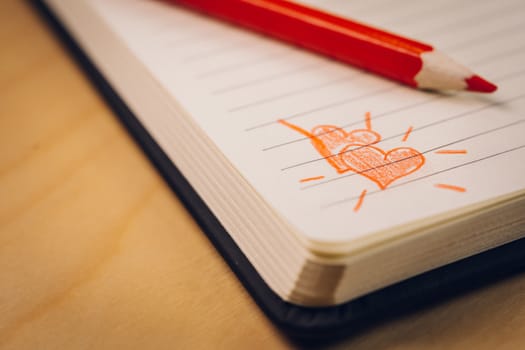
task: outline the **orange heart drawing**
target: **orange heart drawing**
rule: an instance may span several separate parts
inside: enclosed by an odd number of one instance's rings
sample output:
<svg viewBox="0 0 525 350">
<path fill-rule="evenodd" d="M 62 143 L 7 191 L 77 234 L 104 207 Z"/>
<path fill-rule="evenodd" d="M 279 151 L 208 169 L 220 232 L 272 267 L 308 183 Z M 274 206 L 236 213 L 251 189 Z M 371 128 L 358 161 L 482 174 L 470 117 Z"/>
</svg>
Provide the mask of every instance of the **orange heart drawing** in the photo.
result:
<svg viewBox="0 0 525 350">
<path fill-rule="evenodd" d="M 381 136 L 378 133 L 371 130 L 363 129 L 359 129 L 348 132 L 336 126 L 330 125 L 320 125 L 312 129 L 312 136 L 324 144 L 324 146 L 332 152 L 339 151 L 341 147 L 350 144 L 356 144 L 365 145 L 377 143 L 381 140 Z"/>
<path fill-rule="evenodd" d="M 416 171 L 424 165 L 425 161 L 425 157 L 415 149 L 407 147 L 394 148 L 386 152 L 379 148 L 371 145 L 364 146 L 356 144 L 352 144 L 347 146 L 337 155 L 342 163 L 346 166 L 346 170 L 350 170 L 373 181 L 382 189 L 384 189 L 393 182 Z"/>
<path fill-rule="evenodd" d="M 314 128 L 312 131 L 310 138 L 313 145 L 320 154 L 335 168 L 338 173 L 343 173 L 349 170 L 346 165 L 338 155 L 339 152 L 348 145 L 368 145 L 379 142 L 381 140 L 381 136 L 377 133 L 371 130 L 359 129 L 348 132 L 338 127 L 330 125 L 322 125 Z"/>
<path fill-rule="evenodd" d="M 378 132 L 372 130 L 370 113 L 366 112 L 365 117 L 366 129 L 356 129 L 348 132 L 341 128 L 333 125 L 320 125 L 313 128 L 311 132 L 284 120 L 278 120 L 278 122 L 306 136 L 320 155 L 340 174 L 351 171 L 363 176 L 375 182 L 381 190 L 386 189 L 391 183 L 420 169 L 425 164 L 425 157 L 415 149 L 407 147 L 400 147 L 385 151 L 373 145 L 381 141 L 382 137 Z M 402 141 L 406 141 L 406 135 Z"/>
</svg>

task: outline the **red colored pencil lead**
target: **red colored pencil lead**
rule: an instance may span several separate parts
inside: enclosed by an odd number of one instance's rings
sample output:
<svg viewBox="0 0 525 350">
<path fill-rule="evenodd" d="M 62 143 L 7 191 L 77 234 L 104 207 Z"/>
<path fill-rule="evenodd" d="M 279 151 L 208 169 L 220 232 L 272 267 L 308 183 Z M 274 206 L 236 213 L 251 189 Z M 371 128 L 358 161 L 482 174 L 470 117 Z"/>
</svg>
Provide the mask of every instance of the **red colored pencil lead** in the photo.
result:
<svg viewBox="0 0 525 350">
<path fill-rule="evenodd" d="M 474 75 L 464 81 L 467 83 L 467 90 L 471 91 L 489 93 L 493 92 L 497 90 L 497 86 L 491 83 L 477 75 Z"/>
</svg>

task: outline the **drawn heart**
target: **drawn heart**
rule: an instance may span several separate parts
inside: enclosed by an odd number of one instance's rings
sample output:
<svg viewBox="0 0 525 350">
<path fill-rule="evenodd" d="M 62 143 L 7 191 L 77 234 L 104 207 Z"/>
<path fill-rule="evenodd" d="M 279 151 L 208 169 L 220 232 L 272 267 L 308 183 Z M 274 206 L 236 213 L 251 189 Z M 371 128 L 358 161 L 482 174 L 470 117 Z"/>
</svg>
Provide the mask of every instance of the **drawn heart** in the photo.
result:
<svg viewBox="0 0 525 350">
<path fill-rule="evenodd" d="M 336 149 L 349 144 L 354 144 L 367 145 L 379 142 L 381 140 L 381 136 L 375 131 L 364 129 L 358 129 L 348 132 L 336 126 L 330 125 L 322 125 L 315 127 L 312 131 L 312 135 L 316 137 L 321 143 L 331 151 L 339 151 Z"/>
<path fill-rule="evenodd" d="M 386 152 L 379 148 L 374 146 L 361 146 L 357 144 L 352 144 L 345 147 L 339 154 L 341 161 L 346 165 L 347 169 L 366 177 L 376 183 L 381 189 L 385 189 L 389 185 L 396 180 L 412 173 L 422 167 L 425 161 L 425 157 L 415 149 L 406 147 L 395 148 Z"/>
</svg>

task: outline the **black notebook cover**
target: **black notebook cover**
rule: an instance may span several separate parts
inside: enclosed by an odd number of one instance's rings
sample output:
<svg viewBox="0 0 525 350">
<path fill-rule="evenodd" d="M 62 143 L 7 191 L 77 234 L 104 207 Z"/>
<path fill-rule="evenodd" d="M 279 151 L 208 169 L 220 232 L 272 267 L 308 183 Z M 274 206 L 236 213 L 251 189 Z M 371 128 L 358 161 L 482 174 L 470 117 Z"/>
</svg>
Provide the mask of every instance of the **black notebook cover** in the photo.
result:
<svg viewBox="0 0 525 350">
<path fill-rule="evenodd" d="M 292 304 L 283 300 L 270 289 L 231 238 L 211 211 L 140 123 L 118 94 L 105 79 L 49 8 L 41 0 L 30 0 L 84 71 L 93 84 L 138 143 L 189 211 L 263 311 L 278 327 L 293 337 L 319 338 L 345 336 L 372 324 L 422 307 L 525 270 L 525 238 L 411 278 L 341 305 L 326 307 L 305 307 Z"/>
</svg>

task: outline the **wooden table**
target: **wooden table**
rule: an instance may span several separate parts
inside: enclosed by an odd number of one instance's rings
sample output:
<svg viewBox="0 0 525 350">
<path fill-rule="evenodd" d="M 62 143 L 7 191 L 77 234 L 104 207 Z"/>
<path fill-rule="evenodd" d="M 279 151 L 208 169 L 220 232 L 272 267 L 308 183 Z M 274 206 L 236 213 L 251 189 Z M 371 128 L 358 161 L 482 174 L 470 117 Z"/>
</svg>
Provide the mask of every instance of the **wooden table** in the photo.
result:
<svg viewBox="0 0 525 350">
<path fill-rule="evenodd" d="M 16 0 L 3 0 L 0 5 L 0 343 L 0 349 L 110 349 L 287 348 L 293 346 L 263 315 L 183 207 L 44 24 L 26 3 Z M 358 349 L 525 349 L 525 278 L 523 274 L 431 308 L 370 329 L 335 347 Z"/>
</svg>

